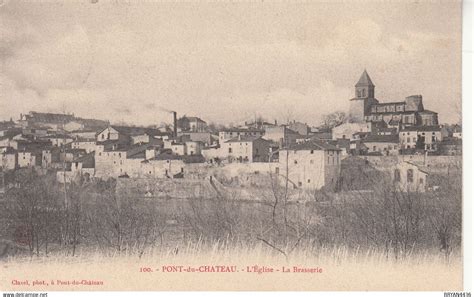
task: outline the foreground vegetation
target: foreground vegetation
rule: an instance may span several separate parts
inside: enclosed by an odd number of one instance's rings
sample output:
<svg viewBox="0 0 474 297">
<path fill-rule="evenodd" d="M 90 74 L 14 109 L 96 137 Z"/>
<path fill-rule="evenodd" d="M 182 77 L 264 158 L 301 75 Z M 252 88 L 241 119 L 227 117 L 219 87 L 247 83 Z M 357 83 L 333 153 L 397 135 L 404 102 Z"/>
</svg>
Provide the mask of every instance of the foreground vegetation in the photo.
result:
<svg viewBox="0 0 474 297">
<path fill-rule="evenodd" d="M 259 189 L 259 200 L 251 203 L 242 201 L 230 192 L 217 191 L 213 197 L 195 197 L 191 192 L 187 199 L 157 199 L 141 197 L 122 197 L 116 193 L 116 180 L 91 182 L 81 181 L 67 185 L 55 183 L 54 175 L 37 176 L 34 172 L 20 171 L 11 176 L 10 184 L 16 185 L 7 191 L 2 204 L 3 229 L 0 230 L 3 242 L 0 253 L 4 257 L 16 254 L 30 256 L 47 256 L 52 253 L 71 256 L 98 250 L 102 255 L 123 254 L 141 256 L 170 250 L 181 251 L 191 246 L 199 246 L 200 251 L 206 247 L 223 247 L 227 249 L 252 249 L 262 246 L 285 259 L 303 251 L 315 254 L 325 251 L 332 255 L 334 249 L 362 253 L 374 253 L 394 261 L 429 252 L 435 256 L 442 256 L 448 263 L 453 252 L 461 247 L 461 198 L 460 175 L 452 174 L 440 179 L 440 191 L 428 193 L 402 193 L 395 191 L 384 181 L 373 181 L 373 191 L 346 191 L 339 193 L 314 192 L 310 201 L 303 202 L 290 200 L 292 190 L 287 185 L 275 182 L 269 175 L 268 187 Z"/>
</svg>

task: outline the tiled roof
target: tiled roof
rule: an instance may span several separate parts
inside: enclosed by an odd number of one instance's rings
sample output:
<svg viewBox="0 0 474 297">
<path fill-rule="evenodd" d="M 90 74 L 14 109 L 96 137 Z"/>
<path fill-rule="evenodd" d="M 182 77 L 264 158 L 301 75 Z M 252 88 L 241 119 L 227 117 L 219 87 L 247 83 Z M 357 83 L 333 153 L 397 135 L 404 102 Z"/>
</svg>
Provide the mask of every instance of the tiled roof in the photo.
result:
<svg viewBox="0 0 474 297">
<path fill-rule="evenodd" d="M 288 148 L 281 149 L 284 150 L 288 149 L 291 150 L 332 150 L 339 151 L 340 149 L 333 145 L 321 141 L 315 140 L 311 140 L 313 141 L 309 141 L 291 146 Z"/>
<path fill-rule="evenodd" d="M 49 139 L 72 139 L 74 138 L 70 136 L 65 134 L 57 134 L 53 135 L 47 135 L 40 138 Z"/>
<path fill-rule="evenodd" d="M 94 152 L 92 152 L 90 153 L 79 157 L 74 159 L 73 162 L 79 162 L 83 163 L 82 167 L 85 168 L 94 168 L 95 166 L 95 157 Z"/>
<path fill-rule="evenodd" d="M 218 132 L 257 132 L 264 133 L 264 130 L 252 128 L 227 128 Z"/>
<path fill-rule="evenodd" d="M 25 116 L 29 120 L 44 122 L 47 122 L 62 123 L 70 121 L 74 119 L 74 116 L 69 114 L 63 114 L 45 113 L 35 112 L 31 112 Z"/>
<path fill-rule="evenodd" d="M 398 125 L 400 122 L 400 120 L 392 119 L 391 119 L 388 124 L 391 125 Z"/>
<path fill-rule="evenodd" d="M 195 121 L 205 123 L 205 121 L 198 117 L 193 116 L 189 117 L 187 116 L 182 117 L 185 118 L 189 121 Z"/>
<path fill-rule="evenodd" d="M 364 139 L 363 140 L 364 143 L 375 142 L 382 142 L 393 143 L 397 143 L 399 142 L 399 138 L 398 135 L 378 135 L 370 134 Z"/>
<path fill-rule="evenodd" d="M 371 107 L 374 106 L 382 106 L 397 105 L 404 105 L 407 103 L 403 101 L 400 102 L 390 102 L 382 103 L 378 103 L 371 105 Z"/>
<path fill-rule="evenodd" d="M 183 156 L 183 161 L 186 163 L 203 163 L 205 162 L 205 158 L 201 155 L 185 155 L 187 156 Z"/>
<path fill-rule="evenodd" d="M 409 126 L 411 127 L 406 127 L 400 131 L 402 132 L 409 131 L 407 132 L 416 131 L 439 131 L 442 129 L 438 126 Z"/>
<path fill-rule="evenodd" d="M 252 142 L 258 139 L 261 139 L 261 137 L 257 136 L 241 135 L 240 136 L 227 140 L 226 143 L 243 142 Z"/>
<path fill-rule="evenodd" d="M 397 128 L 378 128 L 378 132 L 388 132 L 395 133 L 397 130 Z"/>
<path fill-rule="evenodd" d="M 129 155 L 127 153 L 127 159 L 144 159 L 146 156 L 146 152 L 144 151 L 138 151 L 140 152 L 136 152 Z"/>
<path fill-rule="evenodd" d="M 111 127 L 117 131 L 121 134 L 132 135 L 137 135 L 144 134 L 145 130 L 145 128 L 141 127 L 123 126 L 119 126 L 113 125 Z"/>
<path fill-rule="evenodd" d="M 142 161 L 143 163 L 147 163 L 152 160 L 182 160 L 183 158 L 182 156 L 176 155 L 169 153 L 164 153 L 160 154 L 151 159 Z"/>
<path fill-rule="evenodd" d="M 462 145 L 462 141 L 461 139 L 453 138 L 445 138 L 447 139 L 443 139 L 440 144 L 443 145 Z"/>
</svg>

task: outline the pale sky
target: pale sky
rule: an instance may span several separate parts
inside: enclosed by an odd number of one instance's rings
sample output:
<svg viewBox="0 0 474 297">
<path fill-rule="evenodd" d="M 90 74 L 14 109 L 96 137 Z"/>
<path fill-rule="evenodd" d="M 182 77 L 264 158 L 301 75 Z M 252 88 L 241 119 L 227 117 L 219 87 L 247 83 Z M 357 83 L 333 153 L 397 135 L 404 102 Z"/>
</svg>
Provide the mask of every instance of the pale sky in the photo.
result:
<svg viewBox="0 0 474 297">
<path fill-rule="evenodd" d="M 164 110 L 175 110 L 181 115 L 186 114 L 221 123 L 240 122 L 260 115 L 271 121 L 293 119 L 317 125 L 323 114 L 338 110 L 347 111 L 354 86 L 365 68 L 376 86 L 375 95 L 381 102 L 402 101 L 407 95 L 422 94 L 425 108 L 439 113 L 440 122 L 455 122 L 459 119 L 461 96 L 461 1 L 371 1 L 270 3 L 264 2 L 230 3 L 170 3 L 147 1 L 34 1 L 0 0 L 0 119 L 18 118 L 20 114 L 31 110 L 50 112 L 74 112 L 77 116 L 123 121 L 136 124 L 154 124 L 171 121 L 171 116 Z"/>
</svg>

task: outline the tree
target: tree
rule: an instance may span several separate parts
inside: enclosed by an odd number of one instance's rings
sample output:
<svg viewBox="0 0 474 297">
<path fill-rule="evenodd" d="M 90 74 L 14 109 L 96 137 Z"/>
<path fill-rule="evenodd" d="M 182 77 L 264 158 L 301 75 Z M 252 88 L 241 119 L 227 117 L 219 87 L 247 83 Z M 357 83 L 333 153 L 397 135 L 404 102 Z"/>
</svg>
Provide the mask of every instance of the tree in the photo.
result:
<svg viewBox="0 0 474 297">
<path fill-rule="evenodd" d="M 14 236 L 16 241 L 28 246 L 30 253 L 40 256 L 40 249 L 44 247 L 44 251 L 47 256 L 50 244 L 58 240 L 58 236 L 60 227 L 60 219 L 62 210 L 58 191 L 55 185 L 54 176 L 39 176 L 33 171 L 23 170 L 15 173 L 13 181 L 16 186 L 12 188 L 6 193 L 8 212 L 11 224 L 14 230 Z"/>
<path fill-rule="evenodd" d="M 327 129 L 331 129 L 347 121 L 348 119 L 347 114 L 341 111 L 337 111 L 332 113 L 324 115 L 323 118 L 322 123 L 322 127 L 326 128 Z"/>
</svg>

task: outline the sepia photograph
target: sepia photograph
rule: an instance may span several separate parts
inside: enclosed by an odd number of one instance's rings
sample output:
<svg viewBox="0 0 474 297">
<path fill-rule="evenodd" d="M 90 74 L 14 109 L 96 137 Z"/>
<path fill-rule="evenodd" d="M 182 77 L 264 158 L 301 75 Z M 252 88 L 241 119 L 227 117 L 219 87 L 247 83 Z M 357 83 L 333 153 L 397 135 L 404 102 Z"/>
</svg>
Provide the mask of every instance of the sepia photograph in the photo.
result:
<svg viewBox="0 0 474 297">
<path fill-rule="evenodd" d="M 461 0 L 430 1 L 232 1 L 31 0 L 0 0 L 0 291 L 7 293 L 76 291 L 463 291 L 463 236 L 462 11 Z"/>
</svg>

